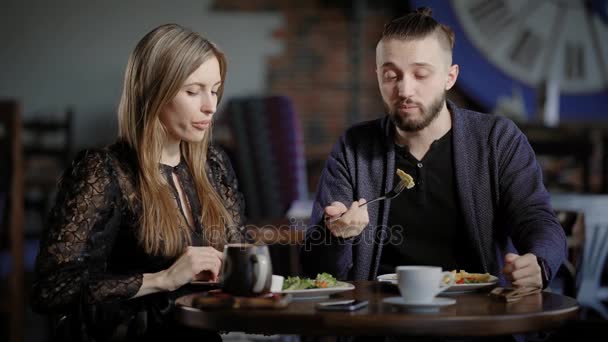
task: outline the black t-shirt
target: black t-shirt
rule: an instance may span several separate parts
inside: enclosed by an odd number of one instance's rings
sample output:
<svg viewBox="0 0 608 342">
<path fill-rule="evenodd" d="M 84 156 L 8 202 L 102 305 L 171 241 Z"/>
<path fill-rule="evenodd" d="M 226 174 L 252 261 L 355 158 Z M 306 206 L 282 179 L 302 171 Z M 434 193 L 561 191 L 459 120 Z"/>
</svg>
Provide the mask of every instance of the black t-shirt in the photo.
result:
<svg viewBox="0 0 608 342">
<path fill-rule="evenodd" d="M 382 251 L 379 274 L 394 273 L 397 265 L 424 265 L 441 266 L 444 270 L 465 269 L 470 272 L 481 271 L 481 266 L 475 255 L 465 229 L 455 181 L 452 153 L 452 135 L 450 131 L 433 143 L 430 149 L 421 161 L 417 160 L 406 147 L 395 146 L 395 167 L 404 171 L 413 177 L 416 184 L 414 188 L 405 191 L 391 201 L 388 222 L 388 236 Z M 399 181 L 399 177 L 395 175 L 394 183 Z"/>
</svg>

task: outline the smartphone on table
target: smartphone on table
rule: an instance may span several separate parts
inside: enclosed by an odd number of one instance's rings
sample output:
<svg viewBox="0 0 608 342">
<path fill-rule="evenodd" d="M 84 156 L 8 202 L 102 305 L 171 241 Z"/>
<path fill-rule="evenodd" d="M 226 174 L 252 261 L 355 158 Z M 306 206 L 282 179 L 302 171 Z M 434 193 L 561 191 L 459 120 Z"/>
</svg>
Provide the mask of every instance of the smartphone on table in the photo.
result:
<svg viewBox="0 0 608 342">
<path fill-rule="evenodd" d="M 325 302 L 321 302 L 316 304 L 316 309 L 324 311 L 355 311 L 362 308 L 366 307 L 368 305 L 368 301 L 359 300 L 353 299 L 344 300 Z"/>
</svg>

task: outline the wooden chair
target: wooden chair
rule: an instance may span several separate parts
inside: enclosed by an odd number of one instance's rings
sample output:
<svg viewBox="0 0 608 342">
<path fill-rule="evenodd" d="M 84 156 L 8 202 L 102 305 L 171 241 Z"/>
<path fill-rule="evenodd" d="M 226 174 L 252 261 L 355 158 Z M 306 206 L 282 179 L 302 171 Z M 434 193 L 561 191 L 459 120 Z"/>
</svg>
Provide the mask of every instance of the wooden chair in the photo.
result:
<svg viewBox="0 0 608 342">
<path fill-rule="evenodd" d="M 583 310 L 583 317 L 587 315 L 587 311 L 591 310 L 602 317 L 604 320 L 608 319 L 608 286 L 605 282 L 605 279 L 608 275 L 608 222 L 587 227 L 585 245 L 580 274 L 580 285 L 577 298 Z"/>
<path fill-rule="evenodd" d="M 6 215 L 0 215 L 0 233 L 8 235 L 8 246 L 10 250 L 11 268 L 7 279 L 8 287 L 8 292 L 5 297 L 0 300 L 0 311 L 7 313 L 10 318 L 9 324 L 10 342 L 24 341 L 24 270 L 23 201 L 23 171 L 22 164 L 20 107 L 16 101 L 6 100 L 0 100 L 0 159 L 3 171 L 2 175 L 4 179 L 0 180 L 0 192 L 5 194 L 5 208 Z"/>
<path fill-rule="evenodd" d="M 576 298 L 577 290 L 577 273 L 580 266 L 581 256 L 585 238 L 585 224 L 584 213 L 580 211 L 570 210 L 556 210 L 555 213 L 567 237 L 568 253 L 568 258 L 561 266 L 557 272 L 553 281 L 550 285 L 550 288 L 561 288 L 563 294 Z"/>
<path fill-rule="evenodd" d="M 576 184 L 565 184 L 562 179 L 555 179 L 555 176 L 547 172 L 548 170 L 543 170 L 545 181 L 547 188 L 551 189 L 556 187 L 560 190 L 584 192 L 589 192 L 591 188 L 591 159 L 594 147 L 594 144 L 590 137 L 589 132 L 579 129 L 563 127 L 550 127 L 526 124 L 527 125 L 520 125 L 521 131 L 525 134 L 537 157 L 566 158 L 571 158 L 575 161 L 575 165 L 582 167 L 581 183 L 580 190 Z"/>
<path fill-rule="evenodd" d="M 303 273 L 301 268 L 300 255 L 300 249 L 303 244 L 306 224 L 303 220 L 296 220 L 278 219 L 278 220 L 253 223 L 246 224 L 246 229 L 247 235 L 251 242 L 268 246 L 272 264 L 273 274 L 285 276 L 301 276 Z"/>
<path fill-rule="evenodd" d="M 608 193 L 608 131 L 605 131 L 603 135 L 603 145 L 602 166 L 602 192 L 604 193 Z"/>
<path fill-rule="evenodd" d="M 23 162 L 26 172 L 24 176 L 25 211 L 29 216 L 30 212 L 37 214 L 40 223 L 45 222 L 51 200 L 56 190 L 58 180 L 61 174 L 69 164 L 71 160 L 73 112 L 69 107 L 65 112 L 55 116 L 48 115 L 32 118 L 23 122 L 23 148 L 24 158 Z M 29 224 L 26 233 L 31 234 Z M 33 237 L 38 238 L 36 231 Z"/>
<path fill-rule="evenodd" d="M 555 280 L 562 279 L 565 295 L 577 298 L 582 308 L 582 319 L 589 317 L 588 312 L 593 311 L 593 315 L 598 315 L 608 320 L 608 287 L 604 281 L 608 276 L 608 222 L 598 222 L 586 226 L 583 212 L 571 210 L 556 210 L 556 214 L 567 236 L 569 252 L 568 258 L 559 270 Z"/>
<path fill-rule="evenodd" d="M 308 193 L 303 141 L 299 118 L 289 97 L 281 96 L 266 96 L 264 97 L 242 97 L 230 99 L 221 117 L 228 127 L 234 146 L 225 146 L 231 156 L 246 203 L 246 216 L 253 221 L 282 219 L 294 201 L 308 198 Z"/>
</svg>

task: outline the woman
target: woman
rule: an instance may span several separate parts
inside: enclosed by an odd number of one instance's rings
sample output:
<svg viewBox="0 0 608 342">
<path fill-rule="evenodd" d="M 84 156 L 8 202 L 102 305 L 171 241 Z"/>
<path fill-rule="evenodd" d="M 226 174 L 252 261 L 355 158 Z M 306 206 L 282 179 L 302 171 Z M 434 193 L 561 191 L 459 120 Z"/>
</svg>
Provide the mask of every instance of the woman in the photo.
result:
<svg viewBox="0 0 608 342">
<path fill-rule="evenodd" d="M 212 43 L 194 32 L 176 25 L 163 25 L 148 33 L 138 44 L 129 59 L 119 109 L 119 140 L 106 148 L 81 152 L 62 177 L 57 198 L 42 240 L 36 266 L 36 280 L 34 286 L 34 306 L 39 311 L 59 314 L 61 326 L 76 338 L 93 338 L 97 340 L 122 338 L 130 340 L 148 334 L 157 337 L 173 327 L 167 318 L 174 291 L 193 280 L 217 280 L 220 273 L 223 244 L 244 241 L 241 231 L 243 203 L 232 168 L 226 155 L 210 144 L 212 118 L 222 94 L 226 71 L 226 61 L 222 52 Z"/>
</svg>

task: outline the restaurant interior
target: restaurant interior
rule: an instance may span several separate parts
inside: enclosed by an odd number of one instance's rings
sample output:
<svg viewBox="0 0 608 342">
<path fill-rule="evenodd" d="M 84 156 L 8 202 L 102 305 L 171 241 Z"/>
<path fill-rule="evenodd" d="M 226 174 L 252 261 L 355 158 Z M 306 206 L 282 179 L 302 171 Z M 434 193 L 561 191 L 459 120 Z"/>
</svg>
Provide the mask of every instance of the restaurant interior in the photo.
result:
<svg viewBox="0 0 608 342">
<path fill-rule="evenodd" d="M 0 341 L 48 341 L 48 321 L 29 307 L 34 264 L 46 218 L 55 198 L 57 181 L 79 150 L 111 144 L 116 138 L 118 104 L 124 70 L 130 51 L 141 36 L 157 25 L 175 21 L 215 40 L 227 56 L 229 65 L 224 95 L 214 119 L 213 138 L 229 155 L 246 203 L 247 230 L 257 242 L 269 245 L 274 275 L 301 276 L 299 251 L 319 179 L 333 145 L 346 129 L 356 123 L 385 116 L 375 73 L 375 47 L 385 22 L 419 6 L 432 6 L 434 18 L 455 28 L 454 63 L 461 65 L 458 81 L 446 96 L 460 107 L 512 119 L 527 137 L 543 170 L 543 180 L 568 239 L 569 255 L 550 288 L 553 292 L 599 304 L 603 311 L 591 309 L 584 317 L 608 327 L 608 264 L 606 257 L 608 215 L 608 1 L 467 1 L 271 0 L 249 1 L 225 0 L 152 0 L 85 2 L 72 0 L 44 1 L 4 0 L 0 6 L 0 334 Z M 229 341 L 268 340 L 298 340 L 297 336 L 272 336 L 232 333 L 222 336 Z M 584 287 L 581 268 L 602 273 L 601 282 L 594 287 Z M 546 13 L 554 11 L 562 24 L 551 34 Z M 527 31 L 511 26 L 508 16 L 517 17 Z M 509 50 L 497 49 L 500 39 L 512 42 Z M 589 266 L 603 249 L 600 265 Z"/>
</svg>

